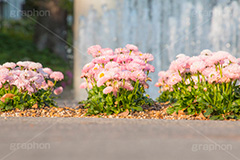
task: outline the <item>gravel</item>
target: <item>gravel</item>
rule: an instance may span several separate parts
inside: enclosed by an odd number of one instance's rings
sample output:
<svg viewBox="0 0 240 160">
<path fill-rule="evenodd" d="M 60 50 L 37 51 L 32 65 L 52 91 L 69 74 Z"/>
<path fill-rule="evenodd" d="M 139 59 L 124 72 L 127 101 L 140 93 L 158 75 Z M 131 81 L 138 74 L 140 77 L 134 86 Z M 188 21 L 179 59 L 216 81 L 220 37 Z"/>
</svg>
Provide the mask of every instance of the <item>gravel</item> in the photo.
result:
<svg viewBox="0 0 240 160">
<path fill-rule="evenodd" d="M 85 117 L 92 118 L 113 118 L 120 119 L 124 118 L 129 119 L 159 119 L 178 120 L 182 119 L 189 120 L 210 120 L 202 115 L 204 114 L 187 115 L 186 116 L 184 112 L 179 111 L 178 115 L 175 113 L 171 115 L 167 114 L 166 110 L 170 105 L 167 103 L 160 103 L 162 104 L 157 103 L 153 106 L 149 107 L 150 106 L 143 106 L 143 111 L 134 112 L 130 112 L 128 111 L 118 114 L 108 115 L 104 114 L 92 115 L 87 115 L 87 110 L 86 108 L 85 110 L 83 106 L 78 105 L 78 103 L 74 101 L 70 102 L 71 101 L 58 101 L 60 105 L 59 106 L 61 107 L 49 107 L 37 108 L 34 106 L 30 109 L 21 110 L 17 109 L 10 111 L 4 112 L 0 112 L 0 117 L 76 117 L 81 118 Z M 227 121 L 236 121 L 235 119 L 231 119 Z"/>
</svg>

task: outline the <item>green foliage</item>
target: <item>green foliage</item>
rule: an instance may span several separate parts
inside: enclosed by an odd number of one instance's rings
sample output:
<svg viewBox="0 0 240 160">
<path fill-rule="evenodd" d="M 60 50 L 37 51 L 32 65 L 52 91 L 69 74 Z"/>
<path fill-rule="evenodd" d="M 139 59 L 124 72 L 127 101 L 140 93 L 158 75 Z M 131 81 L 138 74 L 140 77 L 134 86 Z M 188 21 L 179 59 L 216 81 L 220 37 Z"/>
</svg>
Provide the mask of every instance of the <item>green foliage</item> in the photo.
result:
<svg viewBox="0 0 240 160">
<path fill-rule="evenodd" d="M 183 81 L 174 85 L 172 91 L 165 91 L 159 96 L 158 101 L 172 101 L 172 106 L 167 109 L 168 114 L 171 114 L 175 112 L 178 113 L 179 110 L 183 110 L 187 114 L 194 115 L 195 113 L 199 114 L 204 112 L 204 116 L 209 117 L 214 120 L 231 119 L 229 118 L 240 119 L 240 108 L 239 110 L 240 103 L 240 90 L 239 85 L 236 85 L 236 81 L 231 81 L 227 83 L 215 83 L 215 82 L 211 84 L 205 81 L 200 81 L 199 77 L 197 85 L 189 76 L 190 84 L 185 84 L 186 80 Z M 203 75 L 200 76 L 204 77 Z"/>
<path fill-rule="evenodd" d="M 126 89 L 120 88 L 120 89 L 117 94 L 117 96 L 113 95 L 113 93 L 104 94 L 102 89 L 106 88 L 106 85 L 99 87 L 95 86 L 90 90 L 88 92 L 88 99 L 85 101 L 80 102 L 81 104 L 85 104 L 85 108 L 88 108 L 88 115 L 103 113 L 105 113 L 108 115 L 115 113 L 116 114 L 126 111 L 127 109 L 130 111 L 142 111 L 142 105 L 152 105 L 154 101 L 150 99 L 146 96 L 144 96 L 145 91 L 143 87 L 139 84 L 139 80 L 133 84 L 134 88 L 134 90 L 133 91 L 129 91 Z"/>
<path fill-rule="evenodd" d="M 167 91 L 160 93 L 162 94 L 158 97 L 157 98 L 156 100 L 159 102 L 165 102 L 170 101 L 172 96 L 171 97 L 171 92 L 167 90 Z"/>
<path fill-rule="evenodd" d="M 20 20 L 4 20 L 3 24 L 2 33 L 4 33 L 8 35 L 10 37 L 14 37 L 16 36 L 22 39 L 27 40 L 32 40 L 33 35 L 34 31 L 35 23 L 33 20 L 29 19 L 22 19 Z"/>
<path fill-rule="evenodd" d="M 64 73 L 67 71 L 65 70 L 70 70 L 69 64 L 56 55 L 52 53 L 47 50 L 39 51 L 36 47 L 31 40 L 25 39 L 23 37 L 16 34 L 6 34 L 0 33 L 0 54 L 1 58 L 0 60 L 0 64 L 2 64 L 6 62 L 13 62 L 24 61 L 26 60 L 39 62 L 45 66 L 46 66 L 54 70 L 56 70 L 60 71 Z"/>
<path fill-rule="evenodd" d="M 60 0 L 60 6 L 68 12 L 68 14 L 73 15 L 73 0 Z"/>
<path fill-rule="evenodd" d="M 18 90 L 16 86 L 11 86 L 11 89 L 5 89 L 5 87 L 0 88 L 0 97 L 2 97 L 7 94 L 12 93 L 10 94 L 14 94 L 14 97 L 10 98 L 6 98 L 4 101 L 0 101 L 0 111 L 8 111 L 17 108 L 21 110 L 29 108 L 30 108 L 37 103 L 38 107 L 49 106 L 56 106 L 56 105 L 53 99 L 56 98 L 51 96 L 52 92 L 50 89 L 46 90 L 44 90 L 42 89 L 37 92 L 30 95 L 28 92 L 22 92 Z"/>
</svg>

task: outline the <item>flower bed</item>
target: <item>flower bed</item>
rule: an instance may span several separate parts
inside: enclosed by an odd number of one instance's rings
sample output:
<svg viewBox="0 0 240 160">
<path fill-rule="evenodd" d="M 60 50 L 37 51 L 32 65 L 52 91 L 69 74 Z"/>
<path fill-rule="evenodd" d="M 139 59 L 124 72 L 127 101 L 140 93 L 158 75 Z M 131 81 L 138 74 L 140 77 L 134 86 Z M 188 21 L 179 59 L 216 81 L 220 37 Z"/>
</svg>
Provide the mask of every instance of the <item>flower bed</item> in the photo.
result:
<svg viewBox="0 0 240 160">
<path fill-rule="evenodd" d="M 88 99 L 82 102 L 88 109 L 88 114 L 94 114 L 105 113 L 109 114 L 133 111 L 137 110 L 138 111 L 142 111 L 142 105 L 147 104 L 151 105 L 153 101 L 146 95 L 145 97 L 145 88 L 149 88 L 148 87 L 147 81 L 151 80 L 149 76 L 148 76 L 150 72 L 154 72 L 154 67 L 148 63 L 154 59 L 152 54 L 140 52 L 136 46 L 132 45 L 126 45 L 126 48 L 118 48 L 114 51 L 109 48 L 102 48 L 98 45 L 94 45 L 88 49 L 88 53 L 92 55 L 94 59 L 83 67 L 81 78 L 84 78 L 86 82 L 82 83 L 80 87 L 87 89 L 88 95 Z"/>
<path fill-rule="evenodd" d="M 54 72 L 49 68 L 43 68 L 41 64 L 33 62 L 27 61 L 20 61 L 16 63 L 8 62 L 0 66 L 0 111 L 6 111 L 11 110 L 17 108 L 22 110 L 27 108 L 31 108 L 33 106 L 36 108 L 46 106 L 53 106 L 57 104 L 53 101 L 54 97 L 51 96 L 53 91 L 57 95 L 61 94 L 63 90 L 61 86 L 56 88 L 57 82 L 63 80 L 64 76 L 61 72 Z"/>
<path fill-rule="evenodd" d="M 215 52 L 214 53 L 208 50 L 203 50 L 199 56 L 188 57 L 188 56 L 182 54 L 177 56 L 177 60 L 172 62 L 168 70 L 159 72 L 160 77 L 156 86 L 160 88 L 160 94 L 159 101 L 169 101 L 174 105 L 166 110 L 170 114 L 176 114 L 180 112 L 188 115 L 203 114 L 205 118 L 216 119 L 240 119 L 240 90 L 239 86 L 240 72 L 240 60 L 228 53 L 223 51 Z"/>
<path fill-rule="evenodd" d="M 115 118 L 159 119 L 188 119 L 207 120 L 211 119 L 228 120 L 240 120 L 240 90 L 239 86 L 240 74 L 240 60 L 225 51 L 213 52 L 206 50 L 202 51 L 200 55 L 191 57 L 182 54 L 178 55 L 176 60 L 172 62 L 168 70 L 159 72 L 160 77 L 155 86 L 160 87 L 158 102 L 154 101 L 145 94 L 145 89 L 149 87 L 147 82 L 151 80 L 149 73 L 154 72 L 154 68 L 150 63 L 154 59 L 151 54 L 140 52 L 136 46 L 127 44 L 125 48 L 118 48 L 114 51 L 109 48 L 102 48 L 98 45 L 93 46 L 88 49 L 88 53 L 93 56 L 93 60 L 83 67 L 81 78 L 86 81 L 80 85 L 80 88 L 85 88 L 88 93 L 88 97 L 86 101 L 80 102 L 80 106 L 73 108 L 66 107 L 62 108 L 55 108 L 56 104 L 53 100 L 52 93 L 59 96 L 64 88 L 60 87 L 56 87 L 58 81 L 60 81 L 64 78 L 62 72 L 54 72 L 49 68 L 43 68 L 40 63 L 30 62 L 6 63 L 0 66 L 0 117 L 20 117 L 24 116 L 37 117 L 92 117 Z"/>
</svg>

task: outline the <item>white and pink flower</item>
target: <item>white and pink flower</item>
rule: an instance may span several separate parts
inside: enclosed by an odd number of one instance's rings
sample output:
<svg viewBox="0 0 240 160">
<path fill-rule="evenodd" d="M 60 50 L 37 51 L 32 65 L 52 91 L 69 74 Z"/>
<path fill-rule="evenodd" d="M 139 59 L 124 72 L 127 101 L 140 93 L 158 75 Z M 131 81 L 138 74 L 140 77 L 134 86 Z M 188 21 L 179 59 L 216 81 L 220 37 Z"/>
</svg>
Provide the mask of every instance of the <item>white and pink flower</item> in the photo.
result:
<svg viewBox="0 0 240 160">
<path fill-rule="evenodd" d="M 98 87 L 105 86 L 104 93 L 112 93 L 116 96 L 120 88 L 123 88 L 130 91 L 133 90 L 132 83 L 139 81 L 141 85 L 147 87 L 146 82 L 148 79 L 148 72 L 154 72 L 155 69 L 154 66 L 147 63 L 154 59 L 152 54 L 147 53 L 143 53 L 139 51 L 137 46 L 128 44 L 125 48 L 116 48 L 114 52 L 109 48 L 101 48 L 101 46 L 93 46 L 88 49 L 88 53 L 91 54 L 94 58 L 90 63 L 86 64 L 83 68 L 81 78 L 85 78 L 86 82 L 81 84 L 79 88 L 85 88 L 89 89 L 86 84 L 96 85 Z"/>
</svg>

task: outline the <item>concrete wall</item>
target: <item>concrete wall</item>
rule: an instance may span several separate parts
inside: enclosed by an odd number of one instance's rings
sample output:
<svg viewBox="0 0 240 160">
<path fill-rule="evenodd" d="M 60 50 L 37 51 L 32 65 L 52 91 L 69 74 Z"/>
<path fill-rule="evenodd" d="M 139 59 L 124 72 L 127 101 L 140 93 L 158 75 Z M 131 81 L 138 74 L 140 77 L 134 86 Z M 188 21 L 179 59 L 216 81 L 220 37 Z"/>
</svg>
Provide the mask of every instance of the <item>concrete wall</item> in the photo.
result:
<svg viewBox="0 0 240 160">
<path fill-rule="evenodd" d="M 22 6 L 25 1 L 26 0 L 3 0 L 4 4 L 4 7 L 3 10 L 4 8 L 3 12 L 4 10 L 3 15 L 4 19 L 19 19 L 21 18 L 21 14 L 20 12 L 22 8 Z"/>
<path fill-rule="evenodd" d="M 80 78 L 81 72 L 81 70 L 86 63 L 88 62 L 84 55 L 88 54 L 84 51 L 83 52 L 81 48 L 79 45 L 80 37 L 79 28 L 81 24 L 79 23 L 80 21 L 81 16 L 85 16 L 87 15 L 90 8 L 92 8 L 97 11 L 100 16 L 102 12 L 101 8 L 103 4 L 106 4 L 110 8 L 115 6 L 115 1 L 105 0 L 75 0 L 74 3 L 74 89 L 75 99 L 78 100 L 82 100 L 86 99 L 87 95 L 86 91 L 83 91 L 85 90 L 79 88 L 80 85 L 82 81 Z"/>
<path fill-rule="evenodd" d="M 159 97 L 158 88 L 154 86 L 158 79 L 158 71 L 165 70 L 169 67 L 170 62 L 173 61 L 178 54 L 183 53 L 189 56 L 197 55 L 204 49 L 209 49 L 213 51 L 224 50 L 229 52 L 235 56 L 239 57 L 240 49 L 240 0 L 170 0 L 87 0 L 75 0 L 75 77 L 75 89 L 76 99 L 86 99 L 86 93 L 83 89 L 79 90 L 81 69 L 87 63 L 91 61 L 91 56 L 86 53 L 89 46 L 98 44 L 105 48 L 108 47 L 113 49 L 117 47 L 124 47 L 127 43 L 137 45 L 142 52 L 148 52 L 153 54 L 155 59 L 152 63 L 155 67 L 155 73 L 150 75 L 154 82 L 149 83 L 150 87 L 147 92 L 153 98 Z"/>
</svg>

